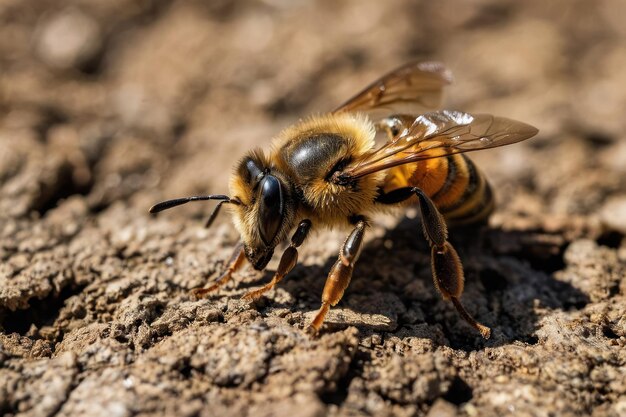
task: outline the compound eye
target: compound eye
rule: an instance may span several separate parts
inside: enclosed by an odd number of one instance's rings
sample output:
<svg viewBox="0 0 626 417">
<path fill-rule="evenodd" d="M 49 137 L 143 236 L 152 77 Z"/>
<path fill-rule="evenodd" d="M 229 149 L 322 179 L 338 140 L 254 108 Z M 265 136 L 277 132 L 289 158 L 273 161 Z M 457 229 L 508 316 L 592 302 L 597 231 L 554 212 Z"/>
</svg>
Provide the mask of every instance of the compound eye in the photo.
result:
<svg viewBox="0 0 626 417">
<path fill-rule="evenodd" d="M 278 179 L 271 175 L 266 175 L 261 181 L 260 185 L 261 193 L 259 212 L 259 229 L 261 238 L 265 244 L 269 246 L 276 236 L 279 230 L 283 217 L 283 195 L 281 185 Z"/>
</svg>

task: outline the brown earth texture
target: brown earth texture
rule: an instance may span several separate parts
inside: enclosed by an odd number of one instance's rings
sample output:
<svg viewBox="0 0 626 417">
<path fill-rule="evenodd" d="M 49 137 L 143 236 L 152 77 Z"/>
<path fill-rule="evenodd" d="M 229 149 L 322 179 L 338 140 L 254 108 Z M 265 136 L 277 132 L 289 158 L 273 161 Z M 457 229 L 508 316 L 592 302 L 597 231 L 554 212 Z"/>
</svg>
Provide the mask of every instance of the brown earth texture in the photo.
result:
<svg viewBox="0 0 626 417">
<path fill-rule="evenodd" d="M 155 0 L 1 0 L 0 5 L 0 413 L 9 416 L 473 416 L 626 416 L 626 4 L 622 0 L 322 1 L 303 0 L 183 1 Z M 374 219 L 351 284 L 316 338 L 305 331 L 320 303 L 321 292 L 346 230 L 320 230 L 301 246 L 299 264 L 278 287 L 253 304 L 241 300 L 242 295 L 273 277 L 277 255 L 265 273 L 246 268 L 218 293 L 197 301 L 189 291 L 217 279 L 239 237 L 224 213 L 209 230 L 202 227 L 213 204 L 193 204 L 152 217 L 146 210 L 158 200 L 193 194 L 226 193 L 231 168 L 245 150 L 267 146 L 274 135 L 302 117 L 331 109 L 386 71 L 411 60 L 439 60 L 451 68 L 456 80 L 447 90 L 446 108 L 502 115 L 536 125 L 541 133 L 524 143 L 471 154 L 497 190 L 498 207 L 487 227 L 450 232 L 465 265 L 466 285 L 463 301 L 470 312 L 494 330 L 490 340 L 482 340 L 437 293 L 431 280 L 429 250 L 415 209 Z"/>
</svg>

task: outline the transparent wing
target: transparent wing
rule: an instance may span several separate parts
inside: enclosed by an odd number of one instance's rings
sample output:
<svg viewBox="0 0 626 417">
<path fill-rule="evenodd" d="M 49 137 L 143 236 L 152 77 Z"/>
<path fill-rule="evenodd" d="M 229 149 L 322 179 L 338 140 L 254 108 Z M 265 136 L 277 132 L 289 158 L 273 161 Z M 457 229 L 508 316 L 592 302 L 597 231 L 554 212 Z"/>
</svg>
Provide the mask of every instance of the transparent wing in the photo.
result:
<svg viewBox="0 0 626 417">
<path fill-rule="evenodd" d="M 345 168 L 341 173 L 336 174 L 337 181 L 344 182 L 396 166 L 404 164 L 437 157 L 442 157 L 454 154 L 502 146 L 522 141 L 535 135 L 539 131 L 532 126 L 521 122 L 488 114 L 471 115 L 463 112 L 444 110 L 425 114 L 416 117 L 411 125 L 406 127 L 399 135 L 392 138 L 381 147 L 365 155 Z M 405 114 L 404 121 L 408 120 Z"/>
<path fill-rule="evenodd" d="M 422 62 L 407 64 L 388 73 L 343 104 L 333 111 L 334 113 L 345 112 L 366 112 L 374 121 L 393 113 L 406 113 L 417 114 L 437 109 L 441 106 L 443 87 L 451 83 L 452 79 L 451 73 L 439 62 Z"/>
</svg>

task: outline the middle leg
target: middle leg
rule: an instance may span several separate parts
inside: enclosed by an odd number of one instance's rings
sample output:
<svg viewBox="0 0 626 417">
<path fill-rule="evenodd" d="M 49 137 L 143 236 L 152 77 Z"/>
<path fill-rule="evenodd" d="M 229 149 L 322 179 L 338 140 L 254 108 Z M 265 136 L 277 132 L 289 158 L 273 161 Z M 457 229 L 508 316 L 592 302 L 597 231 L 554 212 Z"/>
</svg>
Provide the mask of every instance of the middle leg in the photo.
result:
<svg viewBox="0 0 626 417">
<path fill-rule="evenodd" d="M 311 323 L 309 327 L 312 333 L 317 333 L 321 327 L 328 312 L 331 306 L 335 306 L 341 299 L 351 279 L 354 267 L 362 248 L 364 233 L 367 226 L 367 221 L 361 216 L 355 217 L 355 226 L 353 230 L 344 242 L 340 251 L 338 259 L 333 266 L 329 274 L 323 291 L 322 300 L 322 304 L 316 316 Z"/>
</svg>

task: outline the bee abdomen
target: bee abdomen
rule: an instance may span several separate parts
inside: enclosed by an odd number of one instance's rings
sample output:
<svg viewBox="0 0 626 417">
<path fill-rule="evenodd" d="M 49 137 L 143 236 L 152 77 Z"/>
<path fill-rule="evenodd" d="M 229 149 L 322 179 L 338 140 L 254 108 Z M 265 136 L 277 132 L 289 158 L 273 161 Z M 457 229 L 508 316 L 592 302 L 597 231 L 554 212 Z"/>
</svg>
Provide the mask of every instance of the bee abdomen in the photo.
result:
<svg viewBox="0 0 626 417">
<path fill-rule="evenodd" d="M 494 201 L 492 189 L 482 173 L 469 158 L 461 154 L 447 156 L 447 171 L 445 180 L 439 190 L 434 193 L 431 197 L 448 222 L 455 224 L 469 224 L 485 221 L 492 212 L 494 207 Z"/>
</svg>

